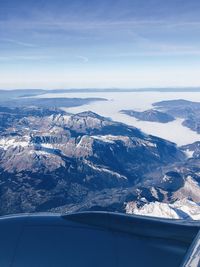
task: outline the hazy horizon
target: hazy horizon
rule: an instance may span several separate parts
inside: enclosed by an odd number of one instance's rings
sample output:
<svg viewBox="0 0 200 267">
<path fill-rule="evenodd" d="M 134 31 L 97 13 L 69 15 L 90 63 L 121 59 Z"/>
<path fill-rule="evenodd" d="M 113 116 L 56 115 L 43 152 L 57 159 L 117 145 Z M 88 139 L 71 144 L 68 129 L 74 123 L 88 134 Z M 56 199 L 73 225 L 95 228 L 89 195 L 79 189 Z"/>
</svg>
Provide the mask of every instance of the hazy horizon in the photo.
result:
<svg viewBox="0 0 200 267">
<path fill-rule="evenodd" d="M 175 87 L 171 86 L 173 87 L 140 87 L 120 88 L 108 87 L 110 88 L 96 87 L 76 87 L 72 88 L 68 87 L 64 88 L 45 88 L 47 87 L 39 88 L 41 87 L 35 88 L 29 88 L 31 87 L 23 88 L 0 88 L 0 91 L 16 91 L 20 90 L 24 91 L 29 90 L 35 91 L 33 90 L 50 91 L 67 91 L 71 92 L 76 91 L 83 91 L 87 92 L 87 91 L 91 92 L 95 91 L 104 92 L 117 92 L 115 91 L 124 92 L 132 92 L 145 92 L 143 91 L 151 92 L 155 92 L 153 91 L 160 92 L 199 92 L 200 90 L 200 86 L 191 87 L 187 86 L 188 87 L 183 87 L 179 86 Z"/>
</svg>

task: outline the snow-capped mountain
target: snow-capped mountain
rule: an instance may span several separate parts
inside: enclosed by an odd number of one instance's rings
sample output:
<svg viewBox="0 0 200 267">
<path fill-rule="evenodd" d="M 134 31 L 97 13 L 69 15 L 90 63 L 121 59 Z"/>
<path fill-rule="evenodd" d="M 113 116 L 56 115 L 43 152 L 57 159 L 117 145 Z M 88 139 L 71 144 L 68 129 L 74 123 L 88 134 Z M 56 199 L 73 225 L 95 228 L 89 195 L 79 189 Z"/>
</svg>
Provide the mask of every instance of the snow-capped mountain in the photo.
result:
<svg viewBox="0 0 200 267">
<path fill-rule="evenodd" d="M 198 204 L 194 202 L 187 199 L 181 199 L 183 200 L 178 200 L 171 204 L 158 202 L 152 202 L 144 204 L 145 205 L 141 207 L 137 207 L 137 204 L 133 202 L 130 202 L 126 204 L 126 213 L 131 214 L 141 215 L 155 217 L 167 218 L 176 219 L 187 219 L 200 220 L 200 204 Z"/>
</svg>

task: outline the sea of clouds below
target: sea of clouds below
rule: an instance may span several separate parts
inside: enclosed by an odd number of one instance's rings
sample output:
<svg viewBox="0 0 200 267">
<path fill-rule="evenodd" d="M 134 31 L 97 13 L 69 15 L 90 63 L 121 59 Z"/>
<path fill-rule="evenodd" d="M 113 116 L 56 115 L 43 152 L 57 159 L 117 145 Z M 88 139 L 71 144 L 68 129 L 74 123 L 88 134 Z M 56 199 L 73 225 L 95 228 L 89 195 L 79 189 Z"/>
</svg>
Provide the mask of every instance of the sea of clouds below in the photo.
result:
<svg viewBox="0 0 200 267">
<path fill-rule="evenodd" d="M 77 107 L 69 108 L 65 108 L 66 111 L 74 113 L 77 113 L 90 110 L 103 116 L 112 118 L 113 120 L 125 123 L 139 128 L 146 133 L 158 136 L 166 139 L 176 143 L 179 145 L 183 145 L 195 142 L 200 140 L 200 135 L 181 125 L 183 120 L 179 118 L 174 121 L 165 124 L 154 122 L 149 122 L 139 121 L 136 119 L 127 115 L 118 112 L 123 109 L 133 109 L 139 111 L 143 111 L 152 108 L 152 104 L 156 102 L 166 100 L 183 99 L 192 101 L 196 101 L 200 102 L 200 92 L 132 92 L 114 92 L 110 93 L 102 92 L 89 93 L 79 93 L 47 94 L 37 97 L 48 97 L 52 98 L 59 97 L 72 97 L 83 98 L 90 97 L 105 98 L 109 100 L 107 101 L 93 102 L 89 104 Z"/>
</svg>

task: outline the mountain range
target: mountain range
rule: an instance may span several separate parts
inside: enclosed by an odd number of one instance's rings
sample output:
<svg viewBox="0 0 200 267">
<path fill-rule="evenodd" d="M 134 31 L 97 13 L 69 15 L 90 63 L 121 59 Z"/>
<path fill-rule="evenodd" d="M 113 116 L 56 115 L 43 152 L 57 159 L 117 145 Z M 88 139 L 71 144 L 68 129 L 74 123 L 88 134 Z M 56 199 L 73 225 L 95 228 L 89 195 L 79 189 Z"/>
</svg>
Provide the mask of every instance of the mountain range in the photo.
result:
<svg viewBox="0 0 200 267">
<path fill-rule="evenodd" d="M 137 207 L 141 207 L 148 203 L 157 201 L 169 204 L 177 200 L 190 199 L 196 203 L 200 201 L 199 186 L 199 177 L 197 173 L 198 159 L 188 159 L 184 148 L 178 148 L 175 144 L 160 138 L 145 134 L 138 129 L 122 123 L 116 122 L 89 111 L 76 114 L 69 114 L 59 109 L 35 107 L 13 108 L 1 107 L 0 112 L 1 123 L 0 140 L 0 215 L 13 213 L 26 212 L 51 211 L 67 213 L 71 211 L 94 210 L 104 210 L 126 212 L 127 203 L 135 203 Z M 187 162 L 192 160 L 192 165 Z"/>
</svg>

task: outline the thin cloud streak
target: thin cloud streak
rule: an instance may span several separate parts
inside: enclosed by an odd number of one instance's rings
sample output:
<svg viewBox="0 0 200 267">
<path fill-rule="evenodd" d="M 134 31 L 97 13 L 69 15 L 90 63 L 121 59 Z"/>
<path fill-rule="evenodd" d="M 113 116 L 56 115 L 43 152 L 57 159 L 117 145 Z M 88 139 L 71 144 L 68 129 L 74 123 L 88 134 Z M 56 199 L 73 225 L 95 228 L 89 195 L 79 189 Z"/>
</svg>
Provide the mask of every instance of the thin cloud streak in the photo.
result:
<svg viewBox="0 0 200 267">
<path fill-rule="evenodd" d="M 164 20 L 158 19 L 160 20 L 139 20 L 141 19 L 133 20 L 102 20 L 104 21 L 96 20 L 90 20 L 86 21 L 86 20 L 81 21 L 81 20 L 77 21 L 69 20 L 54 20 L 46 18 L 42 18 L 35 21 L 35 19 L 27 21 L 28 20 L 18 20 L 20 19 L 5 21 L 0 21 L 0 28 L 8 29 L 12 30 L 14 26 L 15 30 L 56 30 L 54 29 L 67 30 L 96 30 L 125 29 L 129 29 L 145 27 L 149 27 L 172 28 L 193 27 L 194 29 L 200 26 L 200 21 L 196 21 L 180 20 L 177 21 L 173 19 L 171 20 L 168 19 Z M 19 44 L 23 44 L 23 42 L 18 42 Z M 15 40 L 10 40 L 11 42 Z"/>
<path fill-rule="evenodd" d="M 85 63 L 89 62 L 89 58 L 84 56 L 77 56 L 75 57 L 79 59 L 84 63 Z"/>
<path fill-rule="evenodd" d="M 53 59 L 52 57 L 46 56 L 26 56 L 20 55 L 22 56 L 0 56 L 0 61 L 35 61 L 46 60 Z"/>
<path fill-rule="evenodd" d="M 200 48 L 199 50 L 187 51 L 153 51 L 145 52 L 147 51 L 141 52 L 129 53 L 125 53 L 113 54 L 109 56 L 111 57 L 119 58 L 126 57 L 152 57 L 156 56 L 160 57 L 179 56 L 200 56 Z"/>
<path fill-rule="evenodd" d="M 29 43 L 16 40 L 7 38 L 0 38 L 0 42 L 12 43 L 13 44 L 26 47 L 36 47 L 36 45 Z"/>
</svg>

